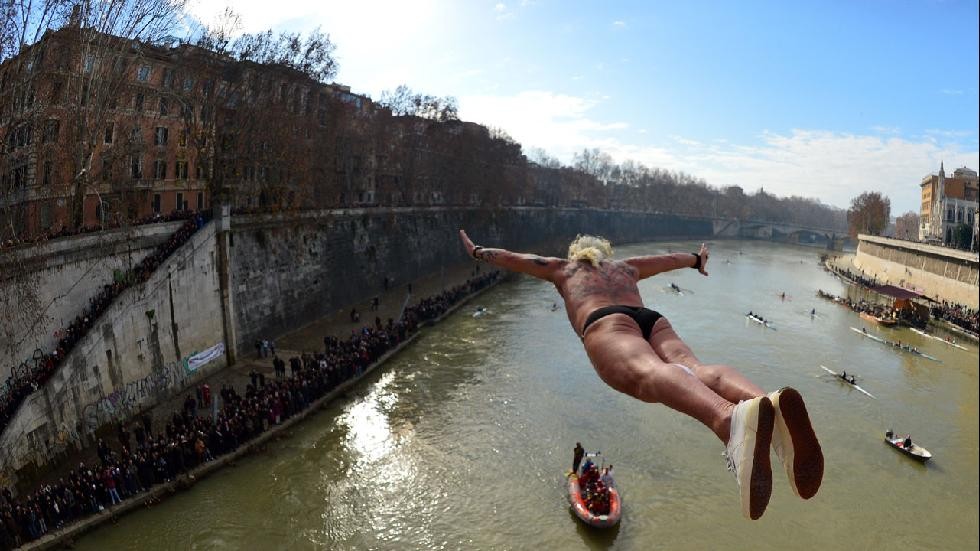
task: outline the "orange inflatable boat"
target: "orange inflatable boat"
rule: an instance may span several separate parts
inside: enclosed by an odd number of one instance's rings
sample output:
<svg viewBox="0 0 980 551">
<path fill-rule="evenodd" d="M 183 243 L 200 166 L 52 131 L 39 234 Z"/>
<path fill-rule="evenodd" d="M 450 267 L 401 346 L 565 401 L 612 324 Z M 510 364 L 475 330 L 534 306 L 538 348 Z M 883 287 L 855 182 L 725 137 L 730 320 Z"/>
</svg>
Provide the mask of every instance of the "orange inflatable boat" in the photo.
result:
<svg viewBox="0 0 980 551">
<path fill-rule="evenodd" d="M 621 497 L 615 488 L 609 488 L 610 500 L 610 509 L 608 514 L 598 515 L 590 511 L 582 497 L 582 492 L 579 483 L 579 476 L 569 470 L 566 474 L 568 485 L 568 498 L 573 512 L 580 520 L 589 525 L 598 528 L 612 527 L 619 522 L 622 508 Z"/>
</svg>

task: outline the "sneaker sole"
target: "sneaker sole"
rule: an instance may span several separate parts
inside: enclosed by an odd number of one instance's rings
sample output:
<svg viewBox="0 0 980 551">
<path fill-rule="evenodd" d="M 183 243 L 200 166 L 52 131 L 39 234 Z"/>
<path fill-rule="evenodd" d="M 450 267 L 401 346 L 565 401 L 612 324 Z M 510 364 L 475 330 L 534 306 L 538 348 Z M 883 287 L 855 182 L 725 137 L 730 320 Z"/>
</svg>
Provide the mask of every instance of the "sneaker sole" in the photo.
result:
<svg viewBox="0 0 980 551">
<path fill-rule="evenodd" d="M 772 477 L 770 459 L 770 448 L 775 416 L 775 410 L 770 400 L 766 397 L 759 401 L 757 413 L 756 436 L 753 454 L 753 463 L 751 472 L 750 487 L 749 517 L 753 520 L 760 518 L 765 511 L 770 500 L 772 488 Z"/>
<path fill-rule="evenodd" d="M 821 448 L 813 429 L 802 396 L 794 389 L 787 387 L 781 391 L 778 400 L 779 411 L 792 443 L 792 461 L 787 461 L 787 471 L 792 467 L 792 472 L 787 472 L 794 492 L 803 499 L 809 499 L 817 493 L 822 481 L 824 462 Z"/>
</svg>

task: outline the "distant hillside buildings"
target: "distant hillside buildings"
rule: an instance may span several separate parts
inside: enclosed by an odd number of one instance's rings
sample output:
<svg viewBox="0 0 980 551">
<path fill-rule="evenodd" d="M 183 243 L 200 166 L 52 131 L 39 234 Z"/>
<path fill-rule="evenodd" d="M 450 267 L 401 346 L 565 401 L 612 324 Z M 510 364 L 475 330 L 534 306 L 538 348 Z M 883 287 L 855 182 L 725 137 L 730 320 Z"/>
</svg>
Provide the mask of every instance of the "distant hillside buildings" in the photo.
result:
<svg viewBox="0 0 980 551">
<path fill-rule="evenodd" d="M 951 176 L 946 175 L 942 162 L 939 172 L 926 175 L 921 182 L 921 200 L 919 240 L 941 243 L 945 245 L 955 245 L 955 229 L 963 223 L 972 229 L 974 237 L 973 245 L 975 248 L 978 223 L 978 175 L 976 171 L 965 167 L 957 168 Z"/>
</svg>

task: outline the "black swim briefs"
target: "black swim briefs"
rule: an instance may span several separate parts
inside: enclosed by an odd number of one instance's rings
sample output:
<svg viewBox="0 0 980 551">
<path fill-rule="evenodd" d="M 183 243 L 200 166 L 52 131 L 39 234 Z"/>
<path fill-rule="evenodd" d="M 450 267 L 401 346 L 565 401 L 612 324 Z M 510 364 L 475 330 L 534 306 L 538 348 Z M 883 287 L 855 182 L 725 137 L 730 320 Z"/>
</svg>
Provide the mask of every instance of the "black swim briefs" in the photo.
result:
<svg viewBox="0 0 980 551">
<path fill-rule="evenodd" d="M 648 340 L 652 331 L 654 324 L 663 316 L 658 312 L 642 307 L 619 305 L 613 305 L 599 308 L 592 312 L 587 318 L 583 326 L 581 334 L 583 338 L 586 330 L 594 322 L 608 315 L 620 313 L 630 316 L 640 327 L 643 337 Z"/>
</svg>

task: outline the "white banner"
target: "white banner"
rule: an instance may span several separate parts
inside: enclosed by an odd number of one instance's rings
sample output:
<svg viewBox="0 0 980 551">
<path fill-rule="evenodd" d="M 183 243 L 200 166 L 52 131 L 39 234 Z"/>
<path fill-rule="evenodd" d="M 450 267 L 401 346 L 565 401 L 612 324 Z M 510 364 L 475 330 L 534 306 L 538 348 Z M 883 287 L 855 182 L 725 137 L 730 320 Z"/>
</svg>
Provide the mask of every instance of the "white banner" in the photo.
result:
<svg viewBox="0 0 980 551">
<path fill-rule="evenodd" d="M 224 354 L 224 343 L 219 343 L 205 350 L 194 354 L 185 359 L 184 365 L 186 373 L 191 373 Z"/>
</svg>

